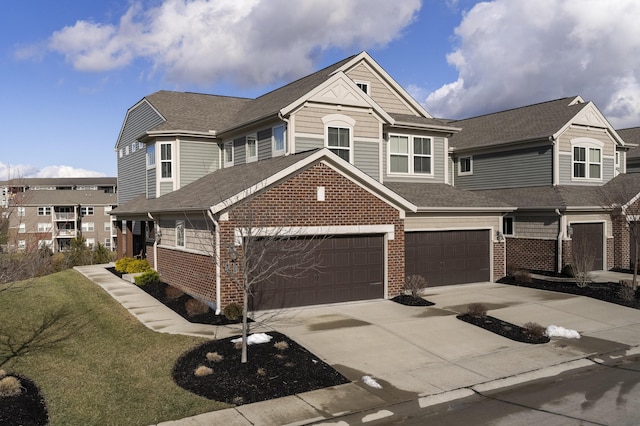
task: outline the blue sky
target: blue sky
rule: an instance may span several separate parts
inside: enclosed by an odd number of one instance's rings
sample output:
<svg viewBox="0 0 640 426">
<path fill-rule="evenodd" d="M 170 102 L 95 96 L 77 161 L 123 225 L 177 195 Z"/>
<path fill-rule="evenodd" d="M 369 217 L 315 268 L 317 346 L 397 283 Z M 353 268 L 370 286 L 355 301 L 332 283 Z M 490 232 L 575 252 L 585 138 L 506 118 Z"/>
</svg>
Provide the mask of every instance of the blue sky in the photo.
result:
<svg viewBox="0 0 640 426">
<path fill-rule="evenodd" d="M 0 19 L 0 66 L 2 70 L 0 113 L 4 137 L 0 154 L 0 180 L 18 177 L 116 176 L 116 157 L 113 149 L 127 110 L 146 95 L 162 89 L 254 97 L 365 49 L 435 117 L 462 118 L 574 95 L 593 101 L 616 128 L 640 126 L 640 28 L 636 21 L 640 14 L 640 2 L 633 0 L 498 0 L 483 2 L 468 0 L 140 0 L 25 0 L 11 3 Z"/>
</svg>

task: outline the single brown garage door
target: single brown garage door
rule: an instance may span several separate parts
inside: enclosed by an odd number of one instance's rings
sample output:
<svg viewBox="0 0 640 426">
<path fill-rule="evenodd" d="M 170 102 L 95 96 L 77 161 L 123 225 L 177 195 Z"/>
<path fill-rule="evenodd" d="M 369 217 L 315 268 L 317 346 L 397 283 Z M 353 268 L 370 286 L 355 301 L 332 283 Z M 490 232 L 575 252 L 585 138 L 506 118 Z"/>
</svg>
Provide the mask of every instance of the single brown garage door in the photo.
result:
<svg viewBox="0 0 640 426">
<path fill-rule="evenodd" d="M 572 243 L 572 248 L 577 251 L 578 256 L 581 251 L 585 251 L 586 255 L 593 256 L 593 263 L 592 270 L 603 270 L 603 239 L 604 235 L 602 223 L 572 223 L 569 225 L 573 228 Z"/>
<path fill-rule="evenodd" d="M 488 230 L 468 230 L 464 231 L 443 231 L 413 232 L 405 234 L 405 272 L 407 276 L 415 274 L 424 276 L 429 286 L 439 286 L 486 281 L 490 280 L 490 234 Z"/>
<path fill-rule="evenodd" d="M 382 235 L 366 236 L 333 236 L 320 241 L 318 246 L 314 249 L 321 264 L 319 271 L 310 271 L 301 277 L 291 278 L 275 277 L 268 281 L 256 284 L 253 290 L 252 309 L 273 309 L 361 300 L 384 298 L 384 240 Z M 296 244 L 284 240 L 282 244 Z"/>
</svg>

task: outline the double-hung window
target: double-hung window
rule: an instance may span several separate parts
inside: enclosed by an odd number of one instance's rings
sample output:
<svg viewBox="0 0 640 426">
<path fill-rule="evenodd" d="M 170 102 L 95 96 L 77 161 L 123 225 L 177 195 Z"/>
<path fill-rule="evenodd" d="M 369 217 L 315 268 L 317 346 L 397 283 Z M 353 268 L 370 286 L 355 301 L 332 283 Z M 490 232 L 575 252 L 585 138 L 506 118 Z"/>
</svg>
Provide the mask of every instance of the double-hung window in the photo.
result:
<svg viewBox="0 0 640 426">
<path fill-rule="evenodd" d="M 150 144 L 152 145 L 147 145 L 146 150 L 146 163 L 148 168 L 149 168 L 155 167 L 156 160 L 155 155 L 155 145 Z"/>
<path fill-rule="evenodd" d="M 95 226 L 94 222 L 82 222 L 81 227 L 82 232 L 93 232 L 95 228 Z"/>
<path fill-rule="evenodd" d="M 25 216 L 26 212 L 26 208 L 24 207 L 18 207 L 17 210 L 17 215 L 21 217 Z"/>
<path fill-rule="evenodd" d="M 601 148 L 588 147 L 582 146 L 573 146 L 573 177 L 576 178 L 597 179 L 601 179 L 602 175 L 602 152 Z"/>
<path fill-rule="evenodd" d="M 389 135 L 389 172 L 393 174 L 415 174 L 432 175 L 432 139 L 425 137 L 411 137 L 404 135 Z"/>
<path fill-rule="evenodd" d="M 280 155 L 284 154 L 285 148 L 285 138 L 286 134 L 284 125 L 280 125 L 273 128 L 272 135 L 272 147 L 273 155 Z"/>
<path fill-rule="evenodd" d="M 93 216 L 94 214 L 94 207 L 92 206 L 81 206 L 81 215 L 84 216 Z"/>
<path fill-rule="evenodd" d="M 38 232 L 50 232 L 52 228 L 52 224 L 50 223 L 38 223 L 37 226 Z"/>
<path fill-rule="evenodd" d="M 327 147 L 334 153 L 348 162 L 351 162 L 351 152 L 350 129 L 341 127 L 328 127 L 327 132 Z"/>
<path fill-rule="evenodd" d="M 185 247 L 185 221 L 183 220 L 176 220 L 175 232 L 176 236 L 176 246 L 179 247 Z"/>
<path fill-rule="evenodd" d="M 459 157 L 458 160 L 458 175 L 469 175 L 473 174 L 473 165 L 472 158 L 471 156 L 467 156 L 465 157 Z"/>
<path fill-rule="evenodd" d="M 160 156 L 161 174 L 161 178 L 172 178 L 172 143 L 160 143 Z"/>
<path fill-rule="evenodd" d="M 224 163 L 224 167 L 230 167 L 234 165 L 234 145 L 233 141 L 229 141 L 229 142 L 224 143 L 223 150 Z"/>
<path fill-rule="evenodd" d="M 257 161 L 258 157 L 258 153 L 257 138 L 255 134 L 247 136 L 246 141 L 246 162 L 250 162 Z"/>
<path fill-rule="evenodd" d="M 38 216 L 50 216 L 51 214 L 51 207 L 38 207 Z"/>
</svg>

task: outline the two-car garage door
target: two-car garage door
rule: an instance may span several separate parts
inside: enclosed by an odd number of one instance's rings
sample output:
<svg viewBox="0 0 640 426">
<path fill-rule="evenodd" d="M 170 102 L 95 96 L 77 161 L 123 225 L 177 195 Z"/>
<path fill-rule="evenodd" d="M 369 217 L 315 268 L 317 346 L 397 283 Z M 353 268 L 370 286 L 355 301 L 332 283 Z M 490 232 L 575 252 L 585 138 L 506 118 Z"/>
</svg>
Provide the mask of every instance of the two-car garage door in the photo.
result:
<svg viewBox="0 0 640 426">
<path fill-rule="evenodd" d="M 383 298 L 384 294 L 384 237 L 380 235 L 350 235 L 346 236 L 335 236 L 317 241 L 312 245 L 316 268 L 293 277 L 275 277 L 255 285 L 253 289 L 252 304 L 253 309 L 271 309 Z M 294 250 L 301 245 L 294 240 L 285 240 L 280 243 L 284 245 L 289 244 Z"/>
<path fill-rule="evenodd" d="M 429 286 L 438 286 L 486 281 L 490 281 L 490 232 L 486 230 L 460 230 L 458 231 L 443 231 L 411 232 L 405 234 L 405 272 L 406 276 L 415 274 L 424 276 L 427 280 Z"/>
</svg>

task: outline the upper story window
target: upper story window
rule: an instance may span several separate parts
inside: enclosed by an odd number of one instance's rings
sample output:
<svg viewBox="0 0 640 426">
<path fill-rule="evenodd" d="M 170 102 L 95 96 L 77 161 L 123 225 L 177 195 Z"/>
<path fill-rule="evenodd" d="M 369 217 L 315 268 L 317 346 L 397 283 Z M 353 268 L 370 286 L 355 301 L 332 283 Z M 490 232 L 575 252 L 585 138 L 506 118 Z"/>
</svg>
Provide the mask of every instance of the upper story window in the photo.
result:
<svg viewBox="0 0 640 426">
<path fill-rule="evenodd" d="M 147 145 L 146 152 L 146 161 L 147 167 L 155 167 L 156 160 L 155 153 L 155 145 Z"/>
<path fill-rule="evenodd" d="M 38 232 L 50 232 L 52 228 L 52 224 L 50 223 L 39 223 L 38 222 L 37 227 Z"/>
<path fill-rule="evenodd" d="M 21 217 L 26 215 L 26 208 L 24 207 L 18 207 L 17 210 L 17 215 Z"/>
<path fill-rule="evenodd" d="M 370 83 L 366 81 L 355 81 L 355 83 L 362 91 L 368 95 L 370 95 Z"/>
<path fill-rule="evenodd" d="M 125 147 L 125 156 L 129 155 L 129 145 L 128 145 L 126 146 Z"/>
<path fill-rule="evenodd" d="M 272 149 L 273 155 L 280 155 L 284 154 L 285 148 L 285 141 L 286 131 L 284 125 L 280 125 L 273 128 L 272 137 Z"/>
<path fill-rule="evenodd" d="M 24 223 L 20 223 L 19 226 L 18 232 L 21 233 L 25 233 L 26 231 L 26 224 Z"/>
<path fill-rule="evenodd" d="M 119 150 L 119 158 L 122 158 L 123 156 L 123 150 L 121 147 Z"/>
<path fill-rule="evenodd" d="M 234 146 L 233 141 L 228 142 L 224 143 L 223 151 L 224 163 L 224 167 L 230 167 L 234 165 Z"/>
<path fill-rule="evenodd" d="M 598 148 L 579 146 L 573 146 L 573 178 L 597 179 L 601 179 L 602 175 L 602 149 Z"/>
<path fill-rule="evenodd" d="M 160 154 L 161 174 L 161 178 L 172 178 L 172 143 L 160 143 Z"/>
<path fill-rule="evenodd" d="M 411 137 L 404 135 L 389 135 L 389 173 L 393 173 L 406 174 L 410 173 L 417 174 L 432 174 L 432 139 L 425 137 Z"/>
<path fill-rule="evenodd" d="M 132 153 L 136 152 L 137 148 L 137 142 L 133 142 L 131 145 L 131 151 Z"/>
<path fill-rule="evenodd" d="M 51 214 L 51 207 L 38 207 L 38 216 L 50 216 Z"/>
<path fill-rule="evenodd" d="M 92 216 L 94 213 L 94 207 L 92 206 L 82 206 L 81 208 L 81 212 L 80 212 L 82 216 Z"/>
<path fill-rule="evenodd" d="M 109 215 L 112 209 L 112 206 L 104 206 L 104 215 Z"/>
<path fill-rule="evenodd" d="M 469 175 L 473 174 L 473 163 L 472 158 L 471 156 L 467 156 L 465 157 L 459 157 L 458 160 L 458 175 Z"/>
<path fill-rule="evenodd" d="M 183 220 L 176 220 L 175 232 L 176 236 L 176 246 L 179 247 L 185 247 L 185 221 Z"/>
<path fill-rule="evenodd" d="M 92 232 L 95 230 L 95 226 L 94 222 L 82 222 L 81 226 L 81 230 L 84 232 Z"/>
<path fill-rule="evenodd" d="M 331 151 L 348 162 L 353 163 L 353 129 L 356 123 L 354 119 L 345 115 L 339 114 L 330 114 L 322 118 L 325 128 L 325 146 Z"/>
<path fill-rule="evenodd" d="M 257 161 L 258 157 L 258 153 L 257 138 L 255 134 L 247 136 L 246 141 L 246 162 L 250 162 Z"/>
</svg>

